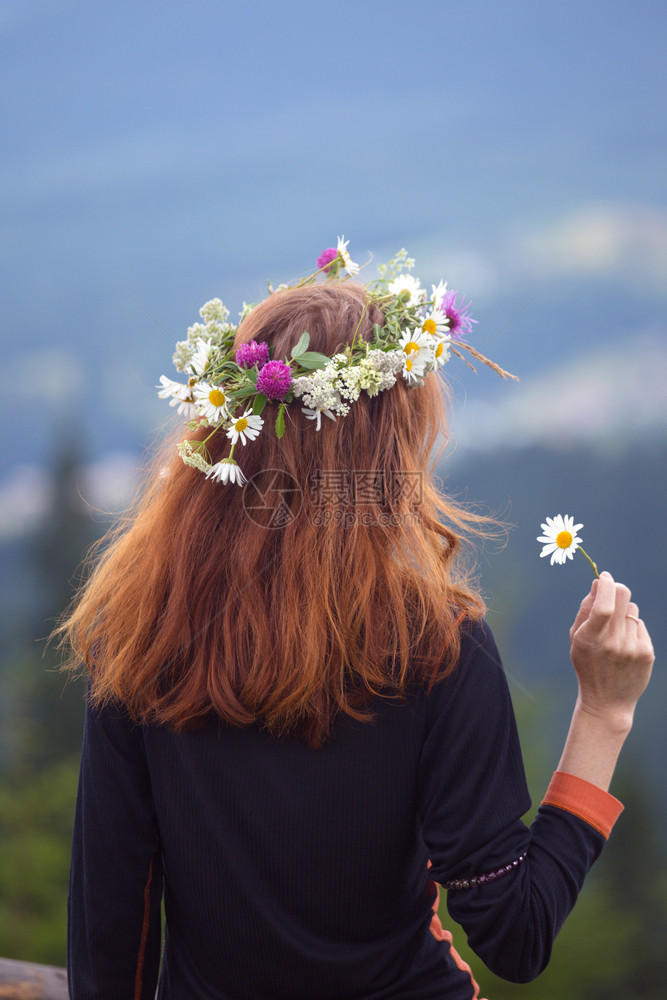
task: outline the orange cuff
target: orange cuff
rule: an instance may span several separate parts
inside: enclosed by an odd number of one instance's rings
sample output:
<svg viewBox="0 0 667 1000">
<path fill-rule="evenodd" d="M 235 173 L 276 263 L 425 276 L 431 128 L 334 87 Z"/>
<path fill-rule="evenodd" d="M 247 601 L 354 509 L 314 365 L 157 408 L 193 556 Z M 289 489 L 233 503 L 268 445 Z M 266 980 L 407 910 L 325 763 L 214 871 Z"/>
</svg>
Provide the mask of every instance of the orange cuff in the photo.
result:
<svg viewBox="0 0 667 1000">
<path fill-rule="evenodd" d="M 613 826 L 624 807 L 620 801 L 597 786 L 577 776 L 557 770 L 553 775 L 542 803 L 563 809 L 577 816 L 592 826 L 607 839 Z"/>
</svg>

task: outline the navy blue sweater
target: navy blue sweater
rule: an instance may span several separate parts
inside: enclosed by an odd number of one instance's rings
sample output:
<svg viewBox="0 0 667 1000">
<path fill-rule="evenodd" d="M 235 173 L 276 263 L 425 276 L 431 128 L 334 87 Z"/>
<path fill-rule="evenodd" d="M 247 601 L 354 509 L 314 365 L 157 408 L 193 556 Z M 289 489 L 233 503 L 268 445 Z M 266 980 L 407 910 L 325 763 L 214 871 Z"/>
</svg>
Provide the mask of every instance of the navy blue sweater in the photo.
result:
<svg viewBox="0 0 667 1000">
<path fill-rule="evenodd" d="M 565 808 L 543 804 L 529 829 L 521 819 L 530 803 L 507 680 L 488 624 L 467 624 L 457 669 L 429 693 L 417 687 L 405 701 L 376 699 L 374 722 L 360 723 L 339 715 L 331 739 L 318 750 L 297 739 L 274 740 L 259 727 L 231 728 L 212 715 L 202 729 L 180 735 L 163 726 L 134 726 L 119 705 L 86 712 L 72 852 L 68 912 L 68 972 L 73 1000 L 148 1000 L 156 995 L 163 1000 L 427 1000 L 471 1000 L 471 977 L 456 965 L 447 942 L 437 940 L 429 931 L 436 881 L 469 878 L 510 863 L 527 850 L 527 860 L 502 878 L 468 889 L 448 891 L 448 912 L 465 930 L 472 948 L 497 975 L 519 982 L 533 978 L 547 965 L 553 941 L 604 842 L 603 832 Z M 166 924 L 161 958 L 161 899 L 164 894 Z"/>
</svg>

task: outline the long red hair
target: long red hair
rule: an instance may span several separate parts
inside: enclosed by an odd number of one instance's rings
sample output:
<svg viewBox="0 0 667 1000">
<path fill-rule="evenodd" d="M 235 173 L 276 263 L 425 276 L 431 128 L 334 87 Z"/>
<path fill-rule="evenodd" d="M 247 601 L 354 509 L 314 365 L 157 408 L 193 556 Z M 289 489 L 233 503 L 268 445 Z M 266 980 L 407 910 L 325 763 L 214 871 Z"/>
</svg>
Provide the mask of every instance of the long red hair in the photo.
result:
<svg viewBox="0 0 667 1000">
<path fill-rule="evenodd" d="M 163 722 L 178 730 L 195 727 L 213 710 L 228 724 L 242 727 L 257 721 L 274 734 L 294 731 L 316 746 L 325 739 L 339 710 L 357 719 L 370 719 L 367 702 L 373 696 L 401 696 L 409 684 L 433 682 L 454 667 L 460 649 L 459 630 L 463 617 L 479 618 L 486 609 L 471 577 L 462 539 L 485 530 L 488 520 L 461 507 L 438 491 L 432 475 L 432 451 L 439 438 L 446 444 L 446 396 L 443 380 L 431 373 L 421 387 L 409 387 L 399 374 L 395 386 L 371 398 L 364 390 L 347 415 L 333 421 L 324 416 L 319 432 L 296 401 L 287 408 L 285 435 L 278 441 L 273 429 L 278 403 L 266 404 L 260 437 L 245 447 L 239 443 L 234 454 L 249 481 L 245 487 L 217 484 L 183 463 L 174 446 L 183 436 L 182 426 L 156 456 L 137 501 L 92 553 L 93 572 L 56 631 L 72 650 L 64 669 L 89 668 L 93 705 L 119 699 L 137 722 Z M 273 359 L 289 359 L 290 349 L 307 329 L 311 349 L 332 356 L 358 333 L 368 341 L 384 315 L 359 284 L 343 282 L 278 291 L 254 309 L 238 327 L 237 346 L 252 339 L 273 345 Z M 273 475 L 274 470 L 284 514 L 279 523 L 263 521 L 253 479 L 268 488 Z M 213 462 L 228 454 L 229 440 L 221 429 L 208 444 Z M 192 441 L 211 433 L 208 429 L 191 434 Z"/>
</svg>

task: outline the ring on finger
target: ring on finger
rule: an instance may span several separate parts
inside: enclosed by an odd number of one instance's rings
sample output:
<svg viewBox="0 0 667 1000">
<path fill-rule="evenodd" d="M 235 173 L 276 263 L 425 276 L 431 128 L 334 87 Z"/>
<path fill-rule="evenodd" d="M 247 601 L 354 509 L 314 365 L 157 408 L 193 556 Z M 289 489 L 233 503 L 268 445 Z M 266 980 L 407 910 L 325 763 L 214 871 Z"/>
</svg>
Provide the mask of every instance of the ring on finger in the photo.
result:
<svg viewBox="0 0 667 1000">
<path fill-rule="evenodd" d="M 629 614 L 626 614 L 625 618 L 628 619 L 632 620 L 638 624 L 639 624 L 639 618 Z"/>
</svg>

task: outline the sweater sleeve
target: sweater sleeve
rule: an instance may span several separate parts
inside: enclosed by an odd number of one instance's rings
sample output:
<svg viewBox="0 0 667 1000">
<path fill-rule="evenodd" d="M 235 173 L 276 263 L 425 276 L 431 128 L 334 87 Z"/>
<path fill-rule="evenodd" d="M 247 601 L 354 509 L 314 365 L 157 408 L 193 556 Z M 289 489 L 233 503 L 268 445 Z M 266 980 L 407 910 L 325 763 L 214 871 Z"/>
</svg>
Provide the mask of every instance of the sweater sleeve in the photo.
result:
<svg viewBox="0 0 667 1000">
<path fill-rule="evenodd" d="M 530 982 L 547 966 L 555 937 L 573 906 L 587 873 L 600 852 L 621 806 L 611 795 L 577 778 L 557 772 L 530 828 L 521 820 L 530 803 L 514 713 L 500 656 L 487 623 L 468 623 L 458 666 L 446 680 L 436 685 L 427 700 L 425 737 L 421 765 L 421 810 L 424 840 L 433 866 L 429 873 L 438 883 L 466 880 L 493 872 L 526 857 L 508 872 L 468 888 L 450 889 L 447 896 L 447 910 L 466 932 L 470 946 L 494 973 L 512 982 Z"/>
<path fill-rule="evenodd" d="M 86 708 L 71 858 L 68 910 L 67 968 L 71 1000 L 147 1000 L 155 995 L 160 962 L 162 871 L 159 836 L 140 728 L 133 725 L 115 705 L 94 711 L 88 703 Z"/>
</svg>

